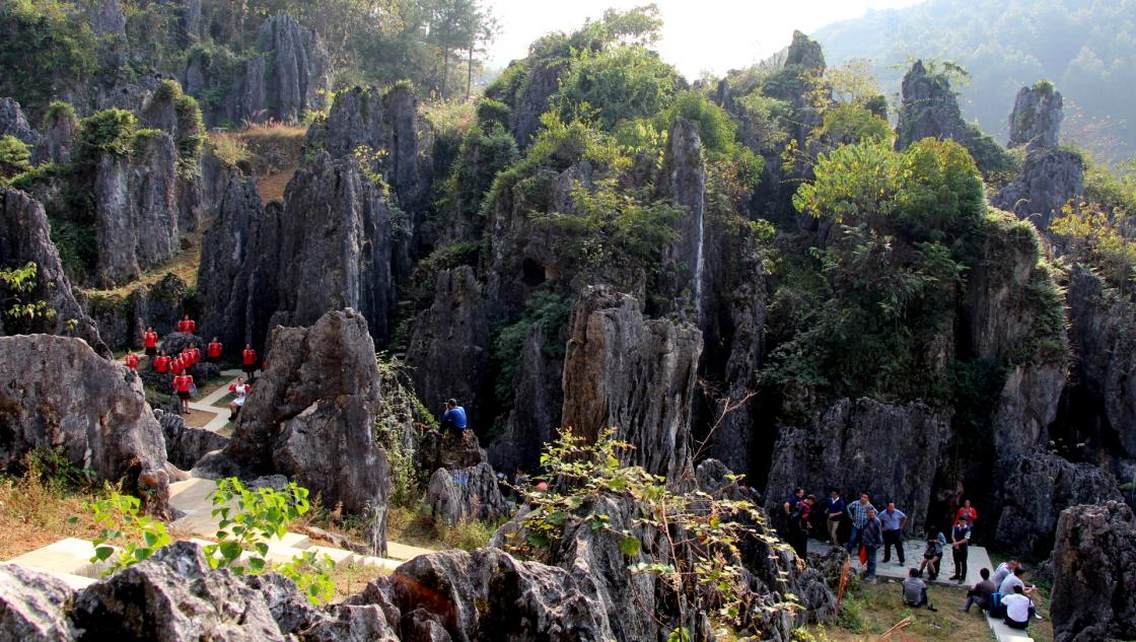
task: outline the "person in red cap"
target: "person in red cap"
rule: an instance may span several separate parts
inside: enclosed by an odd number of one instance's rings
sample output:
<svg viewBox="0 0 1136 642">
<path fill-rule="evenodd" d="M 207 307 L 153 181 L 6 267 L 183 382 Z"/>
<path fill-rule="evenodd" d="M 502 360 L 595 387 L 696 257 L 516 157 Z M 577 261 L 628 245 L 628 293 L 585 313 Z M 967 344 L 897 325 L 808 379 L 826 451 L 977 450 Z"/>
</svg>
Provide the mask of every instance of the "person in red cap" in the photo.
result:
<svg viewBox="0 0 1136 642">
<path fill-rule="evenodd" d="M 223 349 L 223 344 L 220 342 L 218 337 L 213 337 L 212 341 L 207 346 L 207 356 L 210 363 L 218 363 L 222 357 Z"/>
<path fill-rule="evenodd" d="M 257 361 L 258 357 L 256 352 L 251 346 L 251 344 L 246 344 L 245 348 L 242 352 L 242 369 L 248 374 L 250 383 L 255 380 L 255 373 L 257 369 Z"/>
<path fill-rule="evenodd" d="M 158 334 L 152 327 L 147 327 L 146 331 L 143 334 L 143 342 L 145 353 L 148 357 L 152 358 L 157 354 Z"/>
<path fill-rule="evenodd" d="M 165 374 L 170 371 L 171 359 L 163 350 L 158 356 L 153 359 L 152 366 L 155 371 L 160 374 Z"/>
<path fill-rule="evenodd" d="M 126 367 L 132 370 L 136 371 L 138 367 L 140 359 L 138 355 L 134 353 L 127 353 L 124 358 L 124 363 Z"/>
<path fill-rule="evenodd" d="M 194 385 L 193 377 L 188 374 L 182 374 L 175 377 L 172 384 L 175 391 L 181 402 L 181 407 L 183 414 L 189 414 L 189 400 L 191 396 L 191 389 Z"/>
</svg>

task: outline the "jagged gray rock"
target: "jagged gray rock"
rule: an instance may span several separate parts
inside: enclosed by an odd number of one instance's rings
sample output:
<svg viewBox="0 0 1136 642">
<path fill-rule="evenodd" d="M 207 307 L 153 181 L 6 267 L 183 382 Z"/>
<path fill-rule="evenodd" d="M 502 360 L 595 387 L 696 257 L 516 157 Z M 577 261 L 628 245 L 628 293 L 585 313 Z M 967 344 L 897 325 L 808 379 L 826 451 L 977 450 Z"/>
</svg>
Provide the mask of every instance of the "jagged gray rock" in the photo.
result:
<svg viewBox="0 0 1136 642">
<path fill-rule="evenodd" d="M 794 31 L 791 43 L 787 51 L 785 61 L 785 66 L 799 66 L 807 69 L 818 70 L 825 70 L 826 64 L 822 48 L 819 43 L 809 38 L 803 33 L 799 31 Z"/>
<path fill-rule="evenodd" d="M 899 120 L 897 128 L 897 149 L 903 150 L 925 137 L 950 139 L 962 142 L 970 138 L 959 108 L 956 95 L 952 90 L 945 76 L 937 74 L 929 74 L 921 59 L 917 60 L 902 81 L 902 104 L 899 111 Z"/>
<path fill-rule="evenodd" d="M 432 408 L 439 408 L 446 399 L 455 398 L 466 408 L 471 429 L 478 430 L 484 392 L 481 387 L 489 373 L 490 351 L 490 314 L 480 286 L 471 267 L 462 266 L 451 270 L 443 270 L 436 277 L 435 297 L 432 306 L 418 314 L 415 318 L 406 357 L 417 394 Z"/>
<path fill-rule="evenodd" d="M 1021 218 L 1031 220 L 1039 229 L 1046 230 L 1053 219 L 1060 216 L 1067 203 L 1077 207 L 1084 193 L 1085 163 L 1079 153 L 1060 149 L 1038 149 L 1029 153 L 1019 176 L 995 195 L 991 200 L 992 204 L 1002 209 L 1013 212 Z"/>
<path fill-rule="evenodd" d="M 645 320 L 636 299 L 601 286 L 586 288 L 576 303 L 569 326 L 569 337 L 564 369 L 562 422 L 587 439 L 594 440 L 600 431 L 608 427 L 615 427 L 620 438 L 633 444 L 631 460 L 653 473 L 675 481 L 691 469 L 691 406 L 695 391 L 697 363 L 703 348 L 701 334 L 696 328 L 666 320 Z"/>
<path fill-rule="evenodd" d="M 1110 473 L 1092 464 L 1074 464 L 1056 455 L 1039 451 L 1017 457 L 1002 466 L 1008 470 L 1007 478 L 1001 483 L 1001 511 L 993 540 L 1001 547 L 1024 554 L 1044 556 L 1052 545 L 1051 538 L 1061 512 L 1068 507 L 1080 504 L 1093 504 L 1113 500 L 1124 501 L 1115 479 Z"/>
<path fill-rule="evenodd" d="M 697 125 L 683 118 L 676 118 L 669 132 L 667 147 L 658 183 L 660 191 L 669 196 L 675 204 L 685 211 L 679 222 L 679 233 L 676 240 L 664 253 L 664 262 L 673 264 L 677 280 L 669 285 L 674 306 L 680 317 L 699 325 L 703 314 L 705 222 L 706 169 L 702 151 L 702 144 Z"/>
<path fill-rule="evenodd" d="M 54 318 L 41 318 L 32 323 L 30 328 L 23 328 L 8 321 L 11 331 L 36 331 L 57 334 L 72 334 L 85 340 L 94 349 L 103 355 L 109 353 L 93 320 L 84 312 L 73 293 L 70 281 L 64 271 L 57 248 L 51 240 L 49 223 L 43 206 L 26 193 L 8 188 L 0 188 L 0 266 L 13 267 L 32 262 L 37 266 L 37 284 L 26 303 L 43 299 L 55 313 Z M 5 333 L 4 320 L 0 320 L 0 335 Z"/>
<path fill-rule="evenodd" d="M 66 642 L 75 639 L 76 631 L 66 615 L 66 609 L 73 595 L 73 591 L 60 581 L 48 575 L 39 573 L 16 565 L 0 565 L 0 637 L 6 640 L 30 642 Z"/>
<path fill-rule="evenodd" d="M 18 101 L 12 98 L 0 97 L 0 136 L 10 135 L 18 139 L 30 147 L 37 145 L 40 140 L 40 135 L 29 123 Z"/>
<path fill-rule="evenodd" d="M 449 470 L 445 468 L 436 469 L 430 478 L 427 488 L 427 502 L 430 506 L 432 516 L 450 525 L 474 519 L 485 521 L 497 520 L 507 514 L 507 507 L 499 489 L 495 472 L 487 462 L 482 462 L 473 467 Z"/>
<path fill-rule="evenodd" d="M 795 427 L 783 426 L 775 448 L 768 479 L 766 505 L 772 511 L 798 486 L 815 489 L 837 487 L 849 498 L 862 491 L 869 492 L 874 500 L 892 499 L 909 517 L 909 529 L 918 533 L 928 521 L 927 510 L 931 497 L 931 485 L 927 477 L 938 469 L 951 435 L 949 419 L 939 414 L 923 403 L 889 404 L 866 398 L 856 400 L 842 399 L 818 414 L 809 426 Z"/>
<path fill-rule="evenodd" d="M 169 462 L 184 470 L 190 470 L 205 454 L 225 447 L 230 442 L 228 438 L 209 430 L 188 426 L 180 415 L 154 408 L 153 413 L 161 426 L 165 437 L 166 455 Z"/>
<path fill-rule="evenodd" d="M 43 133 L 32 154 L 32 162 L 38 164 L 51 162 L 60 165 L 64 165 L 70 162 L 72 157 L 72 152 L 79 129 L 79 122 L 74 112 L 67 109 L 53 109 L 48 111 L 43 127 Z"/>
<path fill-rule="evenodd" d="M 114 286 L 134 279 L 144 270 L 165 263 L 180 250 L 178 194 L 177 189 L 177 149 L 169 134 L 158 132 L 140 139 L 136 144 L 136 153 L 127 157 L 104 151 L 98 160 L 94 181 L 95 220 L 97 251 L 97 269 L 96 282 L 103 286 Z"/>
<path fill-rule="evenodd" d="M 242 409 L 233 437 L 223 454 L 241 467 L 255 474 L 281 472 L 333 505 L 341 503 L 347 512 L 367 515 L 370 519 L 371 548 L 380 552 L 385 549 L 385 512 L 390 489 L 390 467 L 385 449 L 378 442 L 375 429 L 383 401 L 375 349 L 363 317 L 351 310 L 328 312 L 310 328 L 278 327 L 273 331 L 268 350 L 267 366 Z"/>
<path fill-rule="evenodd" d="M 6 435 L 0 454 L 0 469 L 18 465 L 25 454 L 40 446 L 58 448 L 67 460 L 81 469 L 90 469 L 99 479 L 114 482 L 125 478 L 128 488 L 141 493 L 152 513 L 163 514 L 167 511 L 168 478 L 164 470 L 166 455 L 162 430 L 146 402 L 140 379 L 125 367 L 101 358 L 82 340 L 46 335 L 0 336 L 0 434 Z"/>
<path fill-rule="evenodd" d="M 1051 597 L 1051 613 L 1055 642 L 1095 642 L 1099 640 L 1130 639 L 1136 637 L 1136 521 L 1130 508 L 1119 501 L 1096 506 L 1073 506 L 1063 511 L 1057 524 L 1056 543 L 1053 551 L 1054 579 Z"/>
<path fill-rule="evenodd" d="M 568 64 L 561 58 L 540 59 L 527 74 L 527 78 L 520 95 L 516 97 L 516 104 L 512 105 L 510 120 L 510 131 L 521 149 L 527 148 L 540 126 L 539 118 L 548 110 L 550 97 L 559 90 L 561 76 L 568 70 Z"/>
<path fill-rule="evenodd" d="M 390 207 L 381 189 L 364 177 L 353 159 L 334 160 L 326 153 L 320 153 L 310 166 L 300 169 L 289 184 L 280 229 L 280 264 L 277 276 L 278 305 L 271 321 L 273 325 L 310 325 L 328 311 L 350 306 L 364 316 L 373 336 L 380 342 L 387 340 L 392 330 L 392 317 L 397 300 L 394 266 L 394 224 Z"/>
<path fill-rule="evenodd" d="M 98 328 L 100 335 L 112 349 L 117 350 L 142 347 L 142 335 L 146 328 L 151 326 L 162 336 L 172 333 L 177 323 L 186 312 L 194 292 L 175 274 L 169 273 L 156 283 L 149 285 L 140 285 L 124 296 L 111 295 L 100 297 L 89 297 L 85 305 Z"/>
<path fill-rule="evenodd" d="M 277 285 L 280 262 L 280 231 L 282 211 L 277 204 L 262 205 L 254 180 L 246 177 L 235 167 L 223 172 L 224 187 L 220 187 L 216 218 L 203 237 L 202 258 L 198 274 L 198 291 L 202 306 L 202 326 L 220 339 L 230 353 L 250 343 L 259 349 L 267 338 L 270 317 L 278 305 Z"/>
<path fill-rule="evenodd" d="M 1010 132 L 1008 147 L 1026 146 L 1028 150 L 1041 149 L 1053 149 L 1057 147 L 1060 128 L 1063 117 L 1063 96 L 1057 92 L 1051 83 L 1043 81 L 1036 84 L 1032 87 L 1021 87 L 1015 99 L 1015 103 L 1009 120 Z"/>
</svg>

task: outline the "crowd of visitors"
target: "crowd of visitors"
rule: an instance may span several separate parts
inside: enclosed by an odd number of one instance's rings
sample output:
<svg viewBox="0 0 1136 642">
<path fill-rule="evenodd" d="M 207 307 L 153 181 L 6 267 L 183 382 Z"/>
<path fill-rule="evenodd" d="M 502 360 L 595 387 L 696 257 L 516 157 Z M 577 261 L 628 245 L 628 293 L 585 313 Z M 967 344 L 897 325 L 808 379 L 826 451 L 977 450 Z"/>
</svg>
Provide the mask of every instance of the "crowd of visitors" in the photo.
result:
<svg viewBox="0 0 1136 642">
<path fill-rule="evenodd" d="M 177 355 L 170 355 L 159 347 L 159 333 L 150 325 L 142 333 L 142 343 L 146 362 L 136 353 L 128 352 L 122 360 L 126 367 L 135 371 L 142 367 L 147 367 L 157 375 L 169 375 L 171 390 L 180 400 L 180 411 L 184 414 L 189 414 L 189 402 L 197 394 L 197 384 L 191 371 L 204 357 L 209 363 L 219 364 L 223 358 L 224 346 L 216 335 L 204 347 L 204 353 L 198 339 L 192 338 Z M 248 383 L 242 377 L 228 388 L 235 395 L 230 405 L 231 419 L 235 419 L 251 387 L 251 383 L 260 365 L 259 356 L 249 343 L 241 352 L 242 368 L 249 378 Z M 175 325 L 177 332 L 194 336 L 197 331 L 197 323 L 186 313 Z"/>
<path fill-rule="evenodd" d="M 882 565 L 891 563 L 894 549 L 895 564 L 907 566 L 905 543 L 909 517 L 890 499 L 881 512 L 872 502 L 870 493 L 861 491 L 853 501 L 846 501 L 838 489 L 832 488 L 823 503 L 799 486 L 783 504 L 779 532 L 801 557 L 806 557 L 809 538 L 814 537 L 834 546 L 844 546 L 854 559 L 858 557 L 866 579 L 874 581 L 877 574 L 877 554 L 883 549 Z M 969 551 L 978 512 L 968 499 L 951 507 L 949 529 L 928 528 L 922 559 L 917 566 L 911 566 L 902 584 L 902 600 L 909 607 L 936 610 L 929 601 L 927 580 L 938 579 L 946 551 L 950 549 L 953 574 L 948 578 L 960 584 L 966 583 Z M 1026 629 L 1031 618 L 1040 618 L 1031 598 L 1034 588 L 1023 581 L 1025 570 L 1016 559 L 998 566 L 993 573 L 987 568 L 980 569 L 980 580 L 968 590 L 966 602 L 960 609 L 968 613 L 973 605 L 1017 629 Z"/>
</svg>

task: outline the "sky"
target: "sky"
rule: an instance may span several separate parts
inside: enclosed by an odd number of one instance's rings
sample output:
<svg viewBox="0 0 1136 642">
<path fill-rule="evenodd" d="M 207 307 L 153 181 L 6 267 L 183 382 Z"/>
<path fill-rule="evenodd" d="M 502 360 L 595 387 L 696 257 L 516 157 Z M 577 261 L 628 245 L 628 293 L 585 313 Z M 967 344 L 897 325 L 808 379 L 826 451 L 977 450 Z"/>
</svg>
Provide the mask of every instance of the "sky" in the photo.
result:
<svg viewBox="0 0 1136 642">
<path fill-rule="evenodd" d="M 787 46 L 795 28 L 809 34 L 830 23 L 861 16 L 870 10 L 917 5 L 921 0 L 655 0 L 664 20 L 664 31 L 658 49 L 665 61 L 675 65 L 687 79 L 699 78 L 705 71 L 719 75 L 732 68 L 741 68 L 760 61 Z M 625 9 L 649 3 L 650 0 L 486 0 L 502 25 L 502 31 L 490 51 L 490 67 L 504 67 L 512 59 L 525 57 L 530 42 L 551 31 L 572 31 L 589 18 L 599 18 L 607 8 Z"/>
</svg>

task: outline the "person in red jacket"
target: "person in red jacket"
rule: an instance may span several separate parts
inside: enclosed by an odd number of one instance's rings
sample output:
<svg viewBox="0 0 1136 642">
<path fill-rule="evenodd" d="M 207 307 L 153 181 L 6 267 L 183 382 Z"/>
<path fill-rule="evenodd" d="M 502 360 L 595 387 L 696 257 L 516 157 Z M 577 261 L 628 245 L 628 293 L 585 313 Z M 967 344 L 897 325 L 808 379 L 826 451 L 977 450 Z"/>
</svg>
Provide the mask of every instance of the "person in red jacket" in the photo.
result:
<svg viewBox="0 0 1136 642">
<path fill-rule="evenodd" d="M 185 366 L 184 362 L 183 357 L 179 356 L 172 359 L 170 365 L 170 369 L 172 373 L 175 377 L 181 376 L 185 370 Z"/>
<path fill-rule="evenodd" d="M 173 378 L 173 388 L 181 402 L 182 414 L 189 414 L 189 400 L 191 396 L 191 389 L 194 384 L 193 377 L 187 374 L 183 374 Z"/>
<path fill-rule="evenodd" d="M 143 343 L 146 356 L 153 358 L 157 354 L 158 334 L 154 331 L 152 327 L 147 327 L 146 331 L 143 334 Z"/>
<path fill-rule="evenodd" d="M 171 359 L 163 350 L 159 355 L 152 360 L 152 366 L 155 372 L 161 374 L 165 374 L 170 371 Z"/>
<path fill-rule="evenodd" d="M 189 334 L 194 334 L 196 331 L 196 323 L 190 318 L 188 314 L 183 315 L 183 319 L 178 322 L 177 327 L 179 332 Z"/>
<path fill-rule="evenodd" d="M 207 356 L 210 363 L 218 363 L 222 357 L 223 349 L 223 344 L 219 341 L 218 337 L 213 337 L 212 341 L 207 346 Z"/>
<path fill-rule="evenodd" d="M 257 363 L 258 357 L 256 352 L 251 346 L 251 344 L 246 344 L 245 348 L 242 352 L 242 366 L 244 371 L 248 374 L 250 383 L 255 380 L 255 373 L 257 369 Z"/>
<path fill-rule="evenodd" d="M 964 501 L 963 506 L 959 508 L 956 514 L 955 521 L 956 526 L 964 517 L 972 527 L 977 519 L 977 511 L 972 505 L 972 501 L 968 499 Z"/>
<path fill-rule="evenodd" d="M 126 367 L 132 370 L 136 371 L 138 367 L 139 361 L 139 356 L 134 353 L 128 353 L 124 358 L 124 363 Z"/>
</svg>

